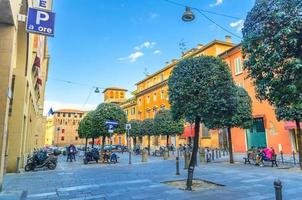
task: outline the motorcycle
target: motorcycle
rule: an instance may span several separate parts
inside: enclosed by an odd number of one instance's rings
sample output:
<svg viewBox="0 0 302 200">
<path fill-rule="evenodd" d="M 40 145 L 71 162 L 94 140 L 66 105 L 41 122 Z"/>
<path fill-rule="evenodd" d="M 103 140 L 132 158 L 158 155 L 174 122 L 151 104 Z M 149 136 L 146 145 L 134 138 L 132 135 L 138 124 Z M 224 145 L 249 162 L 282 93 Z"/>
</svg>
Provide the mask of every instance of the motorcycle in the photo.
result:
<svg viewBox="0 0 302 200">
<path fill-rule="evenodd" d="M 57 164 L 57 153 L 54 152 L 53 154 L 47 155 L 47 152 L 43 151 L 38 151 L 33 153 L 33 156 L 29 157 L 28 156 L 27 163 L 25 166 L 25 171 L 32 171 L 36 169 L 37 168 L 41 168 L 46 167 L 51 170 L 53 170 L 56 168 Z"/>
<path fill-rule="evenodd" d="M 87 164 L 92 161 L 96 161 L 97 164 L 100 158 L 100 155 L 98 150 L 95 148 L 93 148 L 93 149 L 85 153 L 83 161 L 85 165 L 86 164 Z"/>
</svg>

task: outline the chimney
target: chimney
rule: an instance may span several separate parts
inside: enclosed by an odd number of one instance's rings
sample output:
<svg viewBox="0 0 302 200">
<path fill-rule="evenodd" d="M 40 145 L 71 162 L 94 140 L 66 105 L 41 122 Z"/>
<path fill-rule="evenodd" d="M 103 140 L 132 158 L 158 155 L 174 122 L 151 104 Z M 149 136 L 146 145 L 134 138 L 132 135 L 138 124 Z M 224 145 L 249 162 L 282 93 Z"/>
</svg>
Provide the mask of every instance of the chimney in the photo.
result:
<svg viewBox="0 0 302 200">
<path fill-rule="evenodd" d="M 199 49 L 203 47 L 203 44 L 198 44 L 197 47 L 197 49 Z"/>
<path fill-rule="evenodd" d="M 231 43 L 232 41 L 231 40 L 231 36 L 227 35 L 225 37 L 226 42 Z"/>
</svg>

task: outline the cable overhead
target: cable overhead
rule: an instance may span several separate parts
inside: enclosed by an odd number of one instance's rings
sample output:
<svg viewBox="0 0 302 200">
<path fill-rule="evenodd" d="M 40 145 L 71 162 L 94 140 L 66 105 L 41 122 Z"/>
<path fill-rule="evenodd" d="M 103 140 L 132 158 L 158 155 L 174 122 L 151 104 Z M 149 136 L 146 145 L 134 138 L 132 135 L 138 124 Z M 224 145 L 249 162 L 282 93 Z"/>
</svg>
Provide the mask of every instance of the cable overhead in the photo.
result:
<svg viewBox="0 0 302 200">
<path fill-rule="evenodd" d="M 185 7 L 183 8 L 189 7 L 193 10 L 195 10 L 208 20 L 223 30 L 227 32 L 237 38 L 241 39 L 243 38 L 234 33 L 230 31 L 226 28 L 220 25 L 212 19 L 205 14 L 203 13 L 208 13 L 220 16 L 236 19 L 242 19 L 240 18 L 224 14 L 214 12 L 201 9 L 194 7 L 188 6 L 184 4 L 179 3 L 171 0 L 162 0 L 168 3 L 183 7 Z"/>
</svg>

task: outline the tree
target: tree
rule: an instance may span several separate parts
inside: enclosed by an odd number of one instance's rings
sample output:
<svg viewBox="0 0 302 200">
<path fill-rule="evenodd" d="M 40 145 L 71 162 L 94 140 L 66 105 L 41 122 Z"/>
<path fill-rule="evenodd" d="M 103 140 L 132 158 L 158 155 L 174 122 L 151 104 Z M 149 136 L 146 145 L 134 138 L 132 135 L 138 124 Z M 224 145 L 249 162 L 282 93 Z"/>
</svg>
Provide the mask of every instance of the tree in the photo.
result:
<svg viewBox="0 0 302 200">
<path fill-rule="evenodd" d="M 241 87 L 233 85 L 233 88 L 229 88 L 232 90 L 229 90 L 222 86 L 217 87 L 217 90 L 212 95 L 207 104 L 206 109 L 206 113 L 204 122 L 206 127 L 213 129 L 218 129 L 222 128 L 222 129 L 226 128 L 228 135 L 229 152 L 230 158 L 230 163 L 234 163 L 233 157 L 231 128 L 236 127 L 246 129 L 251 128 L 253 123 L 252 112 L 252 102 L 250 97 L 246 91 Z M 233 84 L 231 82 L 227 84 Z M 229 93 L 232 92 L 233 94 Z"/>
<path fill-rule="evenodd" d="M 92 137 L 93 129 L 93 112 L 90 112 L 80 121 L 78 129 L 78 134 L 80 138 L 85 138 L 85 153 L 87 149 L 87 145 L 88 139 Z"/>
<path fill-rule="evenodd" d="M 165 135 L 167 138 L 166 145 L 168 149 L 169 143 L 169 136 L 173 136 L 182 134 L 184 129 L 184 122 L 181 120 L 176 121 L 173 118 L 170 110 L 160 110 L 155 116 L 154 121 L 154 125 L 155 133 L 158 135 Z"/>
<path fill-rule="evenodd" d="M 142 129 L 141 131 L 142 121 L 138 120 L 130 120 L 129 123 L 131 124 L 130 137 L 132 137 L 133 138 L 134 146 L 136 146 L 136 137 L 138 137 L 142 135 Z"/>
<path fill-rule="evenodd" d="M 301 33 L 302 27 L 302 5 L 300 0 L 288 0 L 284 1 L 268 0 L 257 0 L 254 6 L 247 16 L 243 30 L 243 40 L 242 47 L 244 55 L 247 59 L 244 64 L 245 69 L 247 69 L 249 75 L 252 79 L 256 87 L 256 94 L 258 99 L 263 100 L 267 100 L 271 105 L 275 107 L 275 112 L 278 120 L 291 120 L 296 122 L 299 154 L 300 160 L 300 167 L 302 170 L 302 151 L 301 130 L 300 123 L 302 119 L 302 97 L 301 93 L 302 89 L 302 53 L 301 49 L 302 41 Z"/>
<path fill-rule="evenodd" d="M 93 115 L 93 125 L 96 131 L 96 135 L 94 135 L 98 137 L 102 136 L 102 150 L 104 149 L 105 141 L 106 137 L 109 137 L 110 135 L 108 131 L 108 126 L 106 125 L 106 121 L 115 121 L 119 124 L 114 128 L 114 133 L 124 133 L 125 131 L 125 127 L 127 120 L 125 113 L 117 104 L 109 103 L 101 103 L 96 109 Z"/>
<path fill-rule="evenodd" d="M 142 134 L 143 135 L 149 136 L 148 137 L 148 155 L 150 155 L 150 144 L 151 136 L 154 135 L 155 135 L 154 124 L 154 120 L 152 119 L 147 119 L 143 120 L 141 128 Z"/>
<path fill-rule="evenodd" d="M 204 121 L 207 112 L 206 108 L 211 97 L 215 94 L 219 96 L 220 90 L 216 87 L 224 87 L 231 95 L 232 93 L 230 88 L 233 88 L 233 84 L 228 85 L 231 82 L 232 78 L 225 62 L 218 58 L 210 56 L 201 56 L 199 57 L 191 58 L 180 61 L 178 65 L 173 70 L 168 82 L 169 90 L 169 101 L 171 105 L 171 111 L 174 119 L 179 119 L 183 118 L 189 121 L 194 121 L 195 125 L 194 126 L 195 133 L 193 145 L 193 151 L 188 170 L 187 190 L 191 190 L 193 175 L 196 162 L 199 141 L 200 123 Z M 218 106 L 225 106 L 225 102 L 220 101 Z"/>
</svg>

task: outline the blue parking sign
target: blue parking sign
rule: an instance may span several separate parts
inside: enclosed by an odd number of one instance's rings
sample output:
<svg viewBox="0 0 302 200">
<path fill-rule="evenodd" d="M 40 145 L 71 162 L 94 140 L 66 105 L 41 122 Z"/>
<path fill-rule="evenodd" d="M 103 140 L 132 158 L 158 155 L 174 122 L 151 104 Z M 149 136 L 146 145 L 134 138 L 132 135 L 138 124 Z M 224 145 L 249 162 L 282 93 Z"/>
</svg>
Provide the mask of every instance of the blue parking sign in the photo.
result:
<svg viewBox="0 0 302 200">
<path fill-rule="evenodd" d="M 29 8 L 28 11 L 27 21 L 26 30 L 29 32 L 38 33 L 36 34 L 41 34 L 54 37 L 54 29 L 55 17 L 55 13 L 46 10 L 42 10 L 33 8 Z"/>
</svg>

